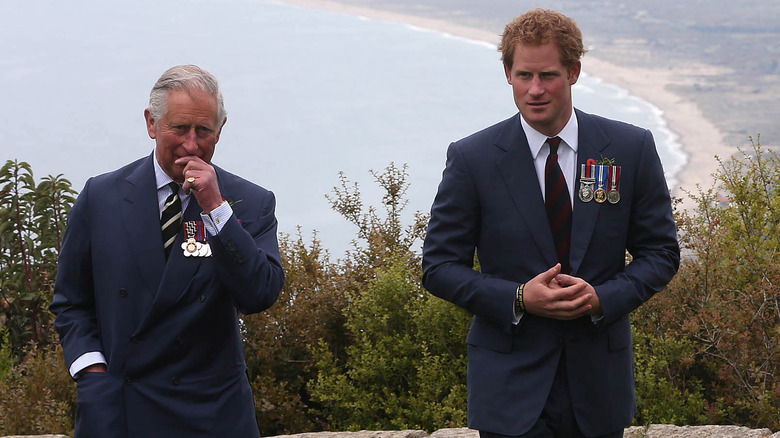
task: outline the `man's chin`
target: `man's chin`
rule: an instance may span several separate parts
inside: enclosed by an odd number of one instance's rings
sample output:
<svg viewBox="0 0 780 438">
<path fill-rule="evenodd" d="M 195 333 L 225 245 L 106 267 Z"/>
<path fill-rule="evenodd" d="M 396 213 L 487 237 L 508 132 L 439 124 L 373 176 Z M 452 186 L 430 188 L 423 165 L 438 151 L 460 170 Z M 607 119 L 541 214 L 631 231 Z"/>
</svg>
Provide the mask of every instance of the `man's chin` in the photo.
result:
<svg viewBox="0 0 780 438">
<path fill-rule="evenodd" d="M 548 105 L 542 105 L 532 106 L 528 105 L 530 106 L 526 106 L 525 116 L 526 114 L 528 118 L 544 118 L 546 113 L 548 109 Z"/>
<path fill-rule="evenodd" d="M 179 169 L 177 165 L 175 168 L 170 170 L 166 170 L 166 173 L 176 182 L 182 185 L 184 181 L 184 177 L 183 173 L 184 169 L 183 167 L 180 168 Z"/>
<path fill-rule="evenodd" d="M 544 111 L 529 111 L 523 114 L 523 116 L 528 123 L 534 125 L 545 125 L 549 123 L 549 117 L 547 117 Z"/>
</svg>

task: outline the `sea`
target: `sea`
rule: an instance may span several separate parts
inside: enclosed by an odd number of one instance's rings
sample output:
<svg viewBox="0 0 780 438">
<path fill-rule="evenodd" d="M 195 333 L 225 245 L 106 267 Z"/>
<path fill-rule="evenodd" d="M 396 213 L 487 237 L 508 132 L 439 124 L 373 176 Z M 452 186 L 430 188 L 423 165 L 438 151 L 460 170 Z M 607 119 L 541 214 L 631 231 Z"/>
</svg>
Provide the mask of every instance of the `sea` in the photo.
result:
<svg viewBox="0 0 780 438">
<path fill-rule="evenodd" d="M 89 176 L 110 171 L 152 152 L 154 144 L 146 133 L 143 116 L 152 84 L 169 66 L 195 63 L 213 72 L 220 81 L 229 115 L 212 162 L 276 193 L 279 231 L 310 243 L 315 236 L 336 260 L 357 242 L 357 228 L 334 211 L 325 196 L 341 185 L 340 175 L 359 187 L 365 211 L 373 205 L 381 216 L 385 210 L 374 176 L 391 164 L 407 168 L 409 185 L 403 219 L 410 224 L 416 211 L 428 212 L 441 177 L 447 144 L 517 113 L 494 45 L 408 25 L 330 11 L 303 8 L 265 0 L 81 0 L 77 2 L 9 0 L 0 5 L 0 126 L 2 159 L 30 162 L 37 180 L 47 175 L 64 175 L 79 192 Z M 653 132 L 670 187 L 687 160 L 675 134 L 668 129 L 661 110 L 623 90 L 587 74 L 587 55 L 583 61 L 584 72 L 574 90 L 575 107 L 648 128 Z"/>
</svg>

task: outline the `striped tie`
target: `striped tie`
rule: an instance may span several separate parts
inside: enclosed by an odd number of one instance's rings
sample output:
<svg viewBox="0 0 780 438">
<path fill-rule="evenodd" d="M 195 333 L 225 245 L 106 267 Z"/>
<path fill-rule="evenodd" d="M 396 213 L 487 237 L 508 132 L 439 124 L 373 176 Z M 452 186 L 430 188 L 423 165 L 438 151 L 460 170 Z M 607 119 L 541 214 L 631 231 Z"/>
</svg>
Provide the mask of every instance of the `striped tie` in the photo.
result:
<svg viewBox="0 0 780 438">
<path fill-rule="evenodd" d="M 179 190 L 179 186 L 175 181 L 168 184 L 173 193 L 166 199 L 161 216 L 161 222 L 162 234 L 166 257 L 168 257 L 173 244 L 179 232 L 182 212 L 182 208 L 181 201 L 178 195 Z"/>
<path fill-rule="evenodd" d="M 558 147 L 561 141 L 559 136 L 546 140 L 550 147 L 550 152 L 545 165 L 545 204 L 549 222 L 557 252 L 558 259 L 562 266 L 562 272 L 567 273 L 571 271 L 569 264 L 569 254 L 571 241 L 572 219 L 572 211 L 568 188 L 564 176 L 558 163 Z"/>
</svg>

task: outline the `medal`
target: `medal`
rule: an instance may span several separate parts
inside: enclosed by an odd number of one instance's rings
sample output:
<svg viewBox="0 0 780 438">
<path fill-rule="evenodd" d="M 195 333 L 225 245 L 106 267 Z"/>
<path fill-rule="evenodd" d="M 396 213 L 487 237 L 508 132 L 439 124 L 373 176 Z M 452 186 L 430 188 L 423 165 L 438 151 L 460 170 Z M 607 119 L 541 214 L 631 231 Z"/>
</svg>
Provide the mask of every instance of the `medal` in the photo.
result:
<svg viewBox="0 0 780 438">
<path fill-rule="evenodd" d="M 579 198 L 582 202 L 589 202 L 593 199 L 594 193 L 593 188 L 595 184 L 595 179 L 593 176 L 594 168 L 593 170 L 594 165 L 588 164 L 581 164 L 580 181 L 580 187 L 578 192 Z"/>
<path fill-rule="evenodd" d="M 188 238 L 187 241 L 183 242 L 181 246 L 183 250 L 183 255 L 186 257 L 190 257 L 196 255 L 198 251 L 198 247 L 199 243 L 194 240 L 194 238 Z"/>
<path fill-rule="evenodd" d="M 182 243 L 183 255 L 186 257 L 211 257 L 211 252 L 210 247 L 206 241 L 205 224 L 201 221 L 185 221 L 183 225 L 185 233 L 185 242 Z"/>
<path fill-rule="evenodd" d="M 594 193 L 594 198 L 596 202 L 601 203 L 606 201 L 607 196 L 606 192 L 604 188 L 606 181 L 607 173 L 606 171 L 608 166 L 602 165 L 595 165 L 596 173 L 596 179 L 598 186 Z"/>
<path fill-rule="evenodd" d="M 199 249 L 198 256 L 203 257 L 209 257 L 211 256 L 211 252 L 210 247 L 208 243 L 201 243 Z"/>
<path fill-rule="evenodd" d="M 610 186 L 609 191 L 607 194 L 607 198 L 610 203 L 615 204 L 620 201 L 620 194 L 618 189 L 620 174 L 620 166 L 609 166 L 610 180 Z"/>
</svg>

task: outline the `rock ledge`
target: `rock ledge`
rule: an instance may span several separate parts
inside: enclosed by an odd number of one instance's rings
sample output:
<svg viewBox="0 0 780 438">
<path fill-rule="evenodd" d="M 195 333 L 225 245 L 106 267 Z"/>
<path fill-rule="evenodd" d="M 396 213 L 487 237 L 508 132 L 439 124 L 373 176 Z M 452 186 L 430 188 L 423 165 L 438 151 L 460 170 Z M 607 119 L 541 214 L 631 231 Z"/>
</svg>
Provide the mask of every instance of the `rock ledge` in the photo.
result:
<svg viewBox="0 0 780 438">
<path fill-rule="evenodd" d="M 684 426 L 662 425 L 651 425 L 647 427 L 640 427 L 636 426 L 625 429 L 624 438 L 780 438 L 780 432 L 773 433 L 768 429 L 751 429 L 746 427 L 732 426 Z M 332 432 L 317 432 L 288 435 L 282 435 L 267 438 L 429 438 L 479 438 L 478 432 L 467 428 L 452 428 L 438 430 L 429 435 L 425 431 L 419 430 L 384 431 Z M 15 435 L 0 438 L 69 438 L 64 435 Z"/>
</svg>

